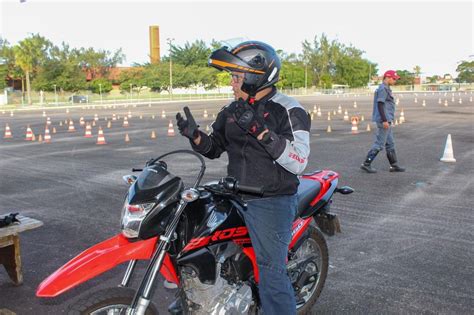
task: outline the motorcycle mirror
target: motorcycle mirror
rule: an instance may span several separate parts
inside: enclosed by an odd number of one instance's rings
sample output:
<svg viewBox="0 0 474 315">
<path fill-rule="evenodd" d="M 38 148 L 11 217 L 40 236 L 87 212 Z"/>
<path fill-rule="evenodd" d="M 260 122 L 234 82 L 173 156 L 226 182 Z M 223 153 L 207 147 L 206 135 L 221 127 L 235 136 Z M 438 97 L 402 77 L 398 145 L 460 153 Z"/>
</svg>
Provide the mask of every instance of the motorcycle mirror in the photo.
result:
<svg viewBox="0 0 474 315">
<path fill-rule="evenodd" d="M 336 192 L 338 192 L 344 195 L 350 194 L 354 192 L 354 189 L 348 186 L 344 186 L 339 188 L 338 189 L 337 187 Z"/>
<path fill-rule="evenodd" d="M 132 185 L 137 179 L 137 177 L 133 175 L 126 175 L 121 178 L 129 185 Z"/>
</svg>

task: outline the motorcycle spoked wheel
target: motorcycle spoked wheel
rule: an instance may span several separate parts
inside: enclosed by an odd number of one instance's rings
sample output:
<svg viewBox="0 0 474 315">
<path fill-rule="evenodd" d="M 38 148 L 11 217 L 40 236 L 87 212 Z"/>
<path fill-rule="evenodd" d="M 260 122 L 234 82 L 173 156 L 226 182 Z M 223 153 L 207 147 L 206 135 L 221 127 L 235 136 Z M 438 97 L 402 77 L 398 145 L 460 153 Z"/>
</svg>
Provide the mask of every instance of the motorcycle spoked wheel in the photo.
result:
<svg viewBox="0 0 474 315">
<path fill-rule="evenodd" d="M 303 242 L 296 252 L 296 254 L 291 261 L 303 261 L 310 257 L 314 256 L 315 260 L 308 264 L 309 268 L 308 272 L 318 270 L 318 276 L 315 281 L 303 287 L 302 290 L 305 290 L 306 294 L 303 298 L 305 302 L 297 305 L 297 315 L 302 315 L 311 314 L 311 309 L 317 301 L 324 286 L 328 271 L 328 250 L 326 241 L 321 231 L 317 228 L 313 226 L 308 227 L 309 234 L 308 238 Z M 263 314 L 260 304 L 259 306 L 253 305 L 248 314 L 253 315 L 259 315 Z"/>
<path fill-rule="evenodd" d="M 94 292 L 82 298 L 69 307 L 67 314 L 72 315 L 119 315 L 126 314 L 127 309 L 132 302 L 135 294 L 135 290 L 128 288 L 115 287 L 117 288 L 108 288 Z M 145 315 L 158 315 L 159 313 L 153 303 L 150 303 L 146 311 Z"/>
<path fill-rule="evenodd" d="M 306 266 L 305 270 L 309 273 L 317 272 L 317 277 L 307 285 L 300 289 L 300 296 L 305 302 L 297 304 L 297 315 L 309 314 L 311 313 L 311 309 L 317 301 L 324 286 L 328 271 L 328 250 L 326 241 L 321 231 L 317 228 L 313 226 L 308 227 L 309 236 L 301 245 L 296 252 L 296 254 L 292 260 L 303 261 L 311 257 L 315 257 Z"/>
</svg>

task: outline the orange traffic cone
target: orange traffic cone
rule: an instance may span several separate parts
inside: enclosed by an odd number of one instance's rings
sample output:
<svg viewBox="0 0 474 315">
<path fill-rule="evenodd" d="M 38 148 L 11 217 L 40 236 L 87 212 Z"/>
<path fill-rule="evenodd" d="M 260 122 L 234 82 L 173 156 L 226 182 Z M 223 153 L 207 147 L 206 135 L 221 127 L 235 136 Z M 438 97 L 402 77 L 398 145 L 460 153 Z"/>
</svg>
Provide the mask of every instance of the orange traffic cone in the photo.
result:
<svg viewBox="0 0 474 315">
<path fill-rule="evenodd" d="M 368 132 L 372 131 L 371 130 L 370 124 L 367 124 L 367 126 L 366 131 Z"/>
<path fill-rule="evenodd" d="M 117 120 L 115 112 L 112 116 L 112 120 L 115 121 Z"/>
<path fill-rule="evenodd" d="M 9 126 L 7 122 L 5 129 L 4 138 L 5 139 L 12 138 L 12 134 Z"/>
<path fill-rule="evenodd" d="M 151 139 L 156 139 L 156 134 L 154 130 L 151 132 Z"/>
<path fill-rule="evenodd" d="M 127 116 L 124 116 L 123 121 L 123 127 L 128 127 L 129 125 Z"/>
<path fill-rule="evenodd" d="M 162 118 L 166 118 L 166 114 L 165 110 L 162 110 L 161 118 L 162 116 Z"/>
<path fill-rule="evenodd" d="M 125 142 L 128 143 L 130 142 L 130 139 L 128 133 L 126 133 L 125 138 Z"/>
<path fill-rule="evenodd" d="M 50 117 L 47 117 L 46 125 L 49 126 L 51 125 L 51 122 Z"/>
<path fill-rule="evenodd" d="M 46 128 L 45 131 L 44 142 L 46 143 L 50 143 L 51 141 L 51 137 L 49 129 L 50 128 Z"/>
<path fill-rule="evenodd" d="M 60 120 L 59 126 L 63 126 L 63 122 L 61 121 Z"/>
<path fill-rule="evenodd" d="M 352 134 L 357 134 L 358 132 L 358 120 L 356 119 L 352 119 L 351 123 L 352 125 L 351 130 Z"/>
<path fill-rule="evenodd" d="M 80 122 L 80 126 L 84 126 L 85 122 L 83 117 L 80 117 L 79 124 Z"/>
<path fill-rule="evenodd" d="M 57 132 L 55 127 L 53 127 L 52 132 L 53 134 L 57 134 L 55 133 Z"/>
<path fill-rule="evenodd" d="M 75 132 L 74 123 L 73 125 L 73 121 L 72 118 L 69 122 L 68 132 Z"/>
<path fill-rule="evenodd" d="M 328 125 L 327 129 L 327 133 L 331 133 L 332 132 L 331 125 Z"/>
<path fill-rule="evenodd" d="M 94 121 L 98 121 L 99 120 L 97 112 L 95 115 L 94 113 Z"/>
<path fill-rule="evenodd" d="M 87 122 L 86 127 L 84 137 L 89 138 L 93 137 L 92 136 L 92 129 L 90 124 L 88 123 Z"/>
<path fill-rule="evenodd" d="M 111 128 L 111 121 L 108 121 L 107 124 L 107 128 Z"/>
<path fill-rule="evenodd" d="M 92 126 L 95 127 L 96 125 L 96 123 L 94 119 L 92 122 Z"/>
<path fill-rule="evenodd" d="M 99 127 L 98 136 L 96 144 L 98 145 L 102 145 L 106 144 L 105 138 L 103 132 L 103 131 L 101 127 Z"/>
<path fill-rule="evenodd" d="M 28 141 L 34 141 L 33 138 L 33 134 L 32 130 L 29 125 L 27 127 L 26 136 L 25 140 Z"/>
<path fill-rule="evenodd" d="M 36 141 L 36 138 L 34 133 L 32 133 L 31 141 Z"/>
<path fill-rule="evenodd" d="M 169 122 L 168 131 L 167 135 L 170 136 L 175 136 L 175 133 L 172 121 L 170 120 Z"/>
<path fill-rule="evenodd" d="M 38 138 L 38 143 L 42 143 L 43 141 L 42 135 L 40 134 Z"/>
</svg>

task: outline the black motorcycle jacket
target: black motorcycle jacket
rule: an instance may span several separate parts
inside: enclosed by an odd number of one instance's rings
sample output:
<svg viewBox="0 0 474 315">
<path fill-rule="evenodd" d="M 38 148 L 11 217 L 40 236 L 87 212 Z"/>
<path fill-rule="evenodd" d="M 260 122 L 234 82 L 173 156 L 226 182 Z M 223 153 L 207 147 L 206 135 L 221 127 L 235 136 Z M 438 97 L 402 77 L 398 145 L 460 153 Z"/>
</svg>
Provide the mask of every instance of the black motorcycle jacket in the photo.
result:
<svg viewBox="0 0 474 315">
<path fill-rule="evenodd" d="M 307 164 L 310 151 L 309 141 L 311 120 L 304 108 L 294 99 L 280 93 L 274 88 L 271 93 L 253 104 L 255 111 L 263 114 L 263 118 L 269 131 L 269 136 L 260 141 L 238 126 L 233 117 L 233 112 L 237 104 L 236 100 L 225 107 L 218 113 L 216 120 L 212 125 L 212 132 L 208 135 L 200 130 L 201 140 L 198 146 L 191 141 L 192 146 L 195 151 L 211 159 L 218 158 L 225 151 L 228 155 L 228 175 L 234 177 L 242 184 L 260 187 L 264 187 L 264 196 L 285 195 L 296 193 L 299 182 L 297 175 L 303 172 Z M 264 109 L 256 110 L 262 105 Z"/>
</svg>

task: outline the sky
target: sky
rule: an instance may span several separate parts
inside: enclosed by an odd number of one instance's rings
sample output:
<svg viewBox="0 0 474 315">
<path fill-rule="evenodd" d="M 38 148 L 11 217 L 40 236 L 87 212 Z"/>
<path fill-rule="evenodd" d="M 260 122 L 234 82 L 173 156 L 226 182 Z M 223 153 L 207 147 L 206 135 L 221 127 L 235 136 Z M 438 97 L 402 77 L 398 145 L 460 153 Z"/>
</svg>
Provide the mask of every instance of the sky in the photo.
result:
<svg viewBox="0 0 474 315">
<path fill-rule="evenodd" d="M 424 76 L 451 74 L 456 75 L 455 69 L 460 60 L 474 60 L 473 35 L 473 1 L 400 1 L 394 2 L 386 0 L 372 1 L 253 1 L 243 0 L 236 2 L 231 0 L 211 1 L 122 1 L 102 0 L 92 1 L 64 0 L 60 1 L 28 0 L 22 3 L 18 0 L 0 0 L 0 36 L 14 44 L 33 33 L 38 33 L 58 45 L 64 41 L 72 47 L 90 47 L 114 51 L 121 48 L 126 56 L 125 66 L 149 61 L 149 38 L 148 30 L 150 25 L 160 25 L 161 56 L 168 54 L 167 38 L 174 38 L 174 44 L 181 46 L 199 39 L 209 43 L 213 40 L 226 40 L 234 38 L 260 40 L 288 53 L 301 53 L 303 40 L 312 41 L 316 35 L 324 33 L 330 38 L 365 51 L 364 57 L 378 64 L 379 74 L 389 69 L 412 70 L 415 65 L 419 65 Z"/>
</svg>

